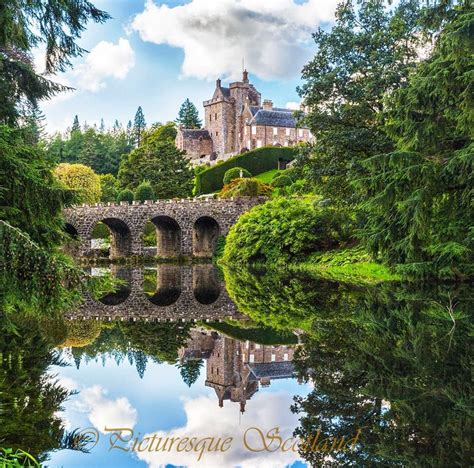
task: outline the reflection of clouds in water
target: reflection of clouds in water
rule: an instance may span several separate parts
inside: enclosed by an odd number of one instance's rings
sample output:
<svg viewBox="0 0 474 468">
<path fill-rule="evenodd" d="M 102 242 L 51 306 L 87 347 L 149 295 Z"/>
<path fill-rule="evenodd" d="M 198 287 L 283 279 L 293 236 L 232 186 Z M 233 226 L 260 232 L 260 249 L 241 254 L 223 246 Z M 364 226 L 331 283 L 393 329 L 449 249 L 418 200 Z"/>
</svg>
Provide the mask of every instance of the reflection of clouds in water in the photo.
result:
<svg viewBox="0 0 474 468">
<path fill-rule="evenodd" d="M 88 418 L 92 425 L 102 433 L 106 433 L 104 430 L 105 427 L 122 427 L 133 428 L 137 421 L 137 411 L 131 405 L 126 397 L 120 397 L 115 399 L 107 398 L 107 390 L 97 384 L 93 386 L 86 388 L 80 392 L 79 400 L 76 403 L 76 408 L 80 411 L 88 414 Z"/>
<path fill-rule="evenodd" d="M 226 453 L 218 452 L 204 453 L 200 461 L 198 461 L 198 452 L 178 452 L 174 450 L 167 452 L 151 452 L 145 451 L 137 453 L 138 458 L 148 463 L 150 467 L 160 467 L 169 464 L 180 466 L 197 467 L 230 467 L 234 466 L 249 467 L 269 467 L 274 468 L 287 466 L 299 459 L 298 454 L 290 451 L 285 453 L 280 451 L 272 453 L 266 452 L 252 452 L 245 448 L 243 441 L 245 431 L 251 427 L 258 427 L 265 433 L 275 427 L 279 427 L 282 438 L 286 439 L 291 436 L 298 423 L 298 417 L 290 412 L 290 407 L 293 401 L 292 396 L 285 392 L 256 394 L 247 404 L 246 411 L 242 416 L 239 425 L 239 405 L 228 400 L 222 409 L 218 407 L 215 396 L 201 397 L 190 400 L 185 400 L 184 405 L 187 421 L 185 426 L 169 431 L 159 431 L 141 436 L 141 439 L 154 435 L 158 437 L 196 437 L 200 438 L 213 437 L 223 440 L 227 437 L 234 437 L 231 447 Z"/>
</svg>

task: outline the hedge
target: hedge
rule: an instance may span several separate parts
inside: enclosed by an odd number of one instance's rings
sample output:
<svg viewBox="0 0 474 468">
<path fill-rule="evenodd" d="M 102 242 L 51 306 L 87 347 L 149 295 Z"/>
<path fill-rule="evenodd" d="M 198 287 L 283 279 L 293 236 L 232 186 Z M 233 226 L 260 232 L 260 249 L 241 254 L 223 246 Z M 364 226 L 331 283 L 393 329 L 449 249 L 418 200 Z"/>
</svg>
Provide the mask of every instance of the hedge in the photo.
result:
<svg viewBox="0 0 474 468">
<path fill-rule="evenodd" d="M 241 167 L 247 169 L 251 174 L 256 175 L 274 169 L 278 169 L 278 165 L 279 161 L 289 162 L 296 156 L 296 149 L 287 147 L 272 147 L 263 147 L 235 156 L 221 163 L 211 167 L 196 175 L 195 190 L 196 195 L 216 192 L 223 187 L 223 178 L 227 170 L 234 167 Z"/>
</svg>

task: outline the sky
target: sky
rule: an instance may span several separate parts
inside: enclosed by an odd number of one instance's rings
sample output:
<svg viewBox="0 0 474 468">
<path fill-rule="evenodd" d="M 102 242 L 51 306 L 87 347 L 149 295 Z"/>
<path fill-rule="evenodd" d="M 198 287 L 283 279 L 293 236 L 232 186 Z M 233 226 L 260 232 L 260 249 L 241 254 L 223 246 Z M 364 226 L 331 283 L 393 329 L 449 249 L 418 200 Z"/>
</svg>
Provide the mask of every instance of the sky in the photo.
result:
<svg viewBox="0 0 474 468">
<path fill-rule="evenodd" d="M 251 81 L 262 94 L 262 98 L 273 100 L 275 107 L 296 107 L 300 101 L 295 88 L 300 84 L 301 70 L 316 52 L 312 34 L 319 26 L 325 27 L 333 22 L 336 0 L 94 0 L 94 4 L 113 16 L 104 24 L 89 23 L 78 44 L 89 52 L 73 62 L 74 68 L 50 78 L 74 88 L 72 92 L 62 93 L 43 103 L 41 107 L 46 116 L 46 129 L 48 133 L 67 130 L 77 113 L 81 123 L 96 124 L 103 118 L 106 126 L 112 126 L 116 118 L 124 125 L 133 118 L 138 106 L 142 106 L 148 124 L 174 120 L 183 101 L 188 98 L 195 103 L 202 117 L 202 102 L 212 97 L 216 79 L 221 78 L 225 84 L 241 78 L 242 62 L 249 72 Z M 39 48 L 35 53 L 35 63 L 39 71 L 44 70 L 44 55 Z"/>
<path fill-rule="evenodd" d="M 88 454 L 67 450 L 53 452 L 47 465 L 52 468 L 67 467 L 146 467 L 155 468 L 181 466 L 192 468 L 216 468 L 238 466 L 242 468 L 305 468 L 306 464 L 292 451 L 252 451 L 244 445 L 245 431 L 256 426 L 266 433 L 277 426 L 284 441 L 291 437 L 298 424 L 298 416 L 290 411 L 294 395 L 306 396 L 312 389 L 311 384 L 300 384 L 294 379 L 272 380 L 270 387 L 263 387 L 247 401 L 245 414 L 241 415 L 238 404 L 226 400 L 223 407 L 219 409 L 217 395 L 213 389 L 205 385 L 206 371 L 204 366 L 198 379 L 189 389 L 184 383 L 176 366 L 148 361 L 144 377 L 140 379 L 134 365 L 125 360 L 119 366 L 110 355 L 106 354 L 88 362 L 81 361 L 80 369 L 76 368 L 72 360 L 63 355 L 68 367 L 52 367 L 51 371 L 62 387 L 78 392 L 63 404 L 64 410 L 58 413 L 68 429 L 92 429 L 97 436 L 98 441 Z M 128 428 L 133 431 L 133 437 L 142 440 L 153 435 L 160 437 L 209 437 L 220 438 L 233 437 L 232 445 L 226 453 L 206 452 L 198 462 L 198 452 L 124 451 L 116 447 L 126 447 L 127 443 L 113 442 L 111 428 Z M 247 434 L 248 446 L 256 450 L 260 449 L 258 438 L 251 432 Z M 122 437 L 127 438 L 131 432 L 124 433 Z"/>
</svg>

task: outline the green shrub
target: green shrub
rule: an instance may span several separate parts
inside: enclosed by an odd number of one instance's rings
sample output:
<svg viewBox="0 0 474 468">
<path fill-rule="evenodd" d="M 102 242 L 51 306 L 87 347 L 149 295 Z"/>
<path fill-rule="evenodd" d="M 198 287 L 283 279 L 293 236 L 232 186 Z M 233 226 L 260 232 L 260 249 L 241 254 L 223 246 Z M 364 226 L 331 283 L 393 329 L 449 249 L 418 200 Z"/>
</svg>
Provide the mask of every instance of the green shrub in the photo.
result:
<svg viewBox="0 0 474 468">
<path fill-rule="evenodd" d="M 244 179 L 239 178 L 237 179 L 233 179 L 229 184 L 225 185 L 219 194 L 219 198 L 244 197 L 267 196 L 271 196 L 271 187 L 254 178 L 250 178 Z"/>
<path fill-rule="evenodd" d="M 143 181 L 136 189 L 134 195 L 134 200 L 143 202 L 147 200 L 155 200 L 155 194 L 153 188 L 150 183 L 151 182 L 145 181 Z"/>
<path fill-rule="evenodd" d="M 350 239 L 350 222 L 344 215 L 330 208 L 314 208 L 311 200 L 279 198 L 257 206 L 241 216 L 236 224 L 231 228 L 227 237 L 223 260 L 226 264 L 263 262 L 282 263 L 297 259 L 303 258 L 313 252 L 337 248 Z"/>
<path fill-rule="evenodd" d="M 235 167 L 226 171 L 224 176 L 223 179 L 223 184 L 225 185 L 229 184 L 232 180 L 239 178 L 248 178 L 252 177 L 252 175 L 249 171 L 244 168 L 240 167 Z"/>
<path fill-rule="evenodd" d="M 280 161 L 288 162 L 294 159 L 296 155 L 296 149 L 287 147 L 272 147 L 260 148 L 235 156 L 219 164 L 219 163 L 207 169 L 196 175 L 194 193 L 196 195 L 215 192 L 219 190 L 223 187 L 223 178 L 227 170 L 236 167 L 241 167 L 247 170 L 254 175 L 269 171 L 273 169 L 278 169 Z"/>
<path fill-rule="evenodd" d="M 277 177 L 273 178 L 272 182 L 271 183 L 272 187 L 278 188 L 279 187 L 286 187 L 290 186 L 293 182 L 291 178 L 285 175 L 280 175 Z"/>
<path fill-rule="evenodd" d="M 134 195 L 132 191 L 128 189 L 126 189 L 121 191 L 120 191 L 117 197 L 117 202 L 127 201 L 131 203 L 133 201 L 134 197 Z"/>
</svg>

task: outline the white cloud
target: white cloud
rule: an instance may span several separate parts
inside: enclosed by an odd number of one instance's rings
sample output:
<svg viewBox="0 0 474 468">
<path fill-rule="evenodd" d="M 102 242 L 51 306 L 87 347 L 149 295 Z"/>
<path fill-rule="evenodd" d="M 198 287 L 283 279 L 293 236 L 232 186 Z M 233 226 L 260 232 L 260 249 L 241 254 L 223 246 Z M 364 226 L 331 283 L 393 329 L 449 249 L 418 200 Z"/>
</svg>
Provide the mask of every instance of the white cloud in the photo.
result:
<svg viewBox="0 0 474 468">
<path fill-rule="evenodd" d="M 105 427 L 122 427 L 133 428 L 137 421 L 137 413 L 136 409 L 132 407 L 127 398 L 123 397 L 112 399 L 106 397 L 107 391 L 102 387 L 98 385 L 94 385 L 85 389 L 80 392 L 80 398 L 76 405 L 80 411 L 88 413 L 88 419 L 96 429 L 103 433 Z"/>
<path fill-rule="evenodd" d="M 264 433 L 277 426 L 283 439 L 291 437 L 293 431 L 298 424 L 297 415 L 290 413 L 290 407 L 293 402 L 291 395 L 285 392 L 270 393 L 263 392 L 255 395 L 246 405 L 246 411 L 239 422 L 239 404 L 226 401 L 224 408 L 218 408 L 215 395 L 186 400 L 184 405 L 187 421 L 185 426 L 168 431 L 158 431 L 151 434 L 146 434 L 141 438 L 154 436 L 158 437 L 196 437 L 200 439 L 207 437 L 214 437 L 223 440 L 227 437 L 234 437 L 230 449 L 226 452 L 218 452 L 204 453 L 199 462 L 197 452 L 179 452 L 172 450 L 168 452 L 158 451 L 147 451 L 137 452 L 138 458 L 148 463 L 149 468 L 158 468 L 169 464 L 177 466 L 198 467 L 238 466 L 243 467 L 276 468 L 288 466 L 300 458 L 298 454 L 291 451 L 285 452 L 277 451 L 272 453 L 266 452 L 251 452 L 243 443 L 244 434 L 247 429 L 257 425 Z M 257 439 L 249 437 L 255 444 L 260 443 Z"/>
<path fill-rule="evenodd" d="M 117 44 L 105 41 L 102 41 L 95 45 L 86 57 L 84 62 L 76 66 L 73 72 L 78 82 L 77 88 L 96 92 L 106 87 L 106 80 L 109 78 L 124 79 L 135 64 L 135 54 L 127 39 L 120 38 Z"/>
<path fill-rule="evenodd" d="M 173 7 L 163 4 L 156 4 L 151 0 L 147 0 L 144 11 L 134 17 L 130 28 L 139 33 L 142 40 L 158 44 L 167 44 L 184 50 L 184 60 L 182 66 L 182 75 L 200 78 L 213 78 L 220 76 L 227 78 L 237 78 L 240 74 L 242 58 L 250 72 L 264 79 L 279 79 L 299 76 L 302 67 L 314 53 L 313 41 L 311 36 L 321 21 L 332 21 L 338 0 L 309 0 L 299 5 L 293 0 L 195 0 L 185 4 Z"/>
<path fill-rule="evenodd" d="M 287 102 L 285 106 L 286 109 L 296 110 L 300 110 L 301 106 L 301 104 L 297 102 Z"/>
</svg>

